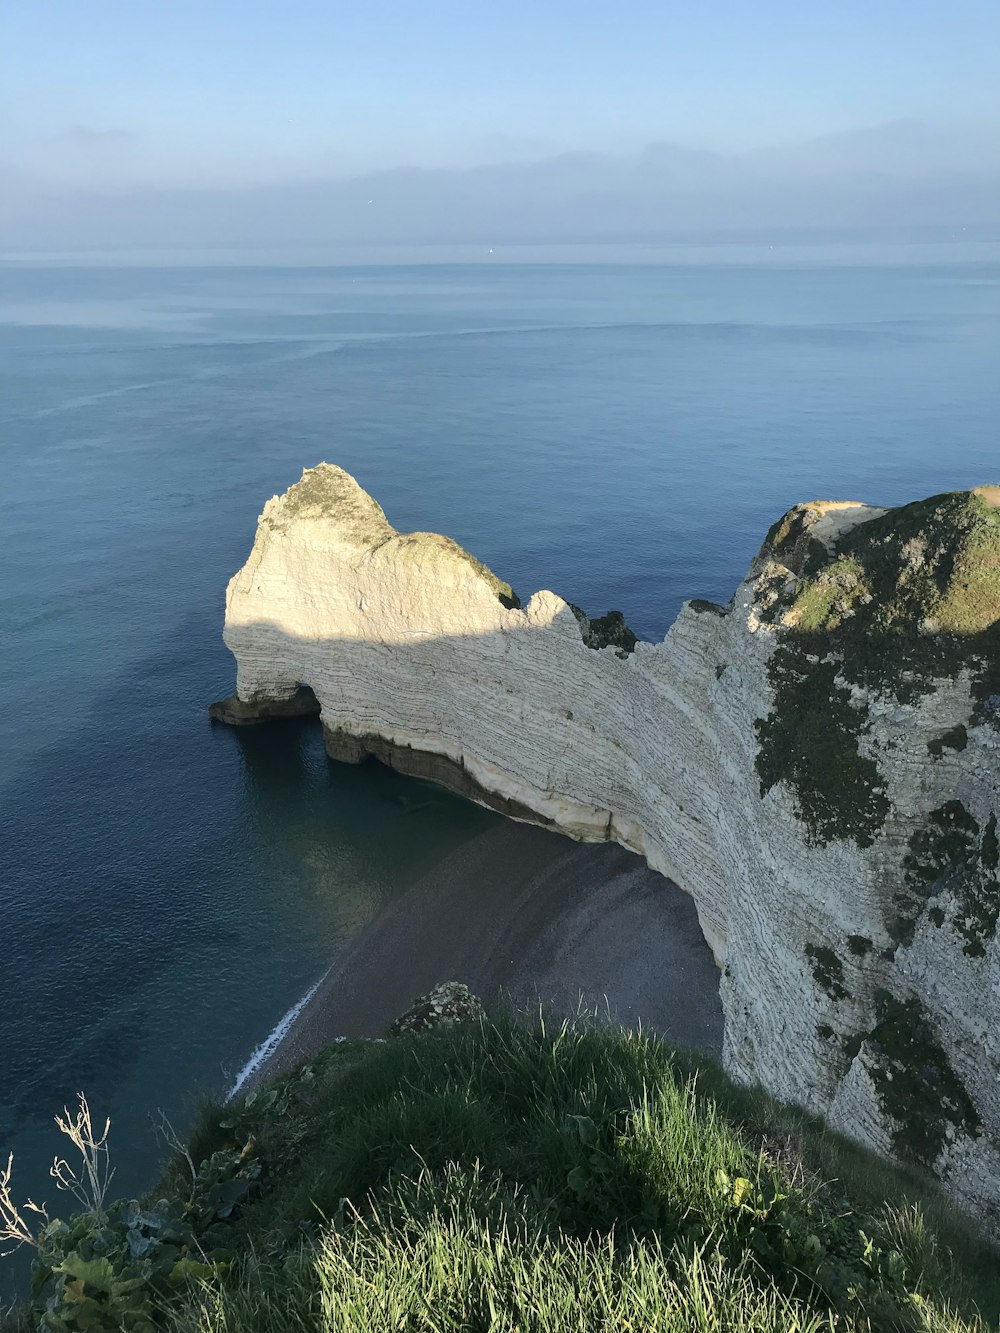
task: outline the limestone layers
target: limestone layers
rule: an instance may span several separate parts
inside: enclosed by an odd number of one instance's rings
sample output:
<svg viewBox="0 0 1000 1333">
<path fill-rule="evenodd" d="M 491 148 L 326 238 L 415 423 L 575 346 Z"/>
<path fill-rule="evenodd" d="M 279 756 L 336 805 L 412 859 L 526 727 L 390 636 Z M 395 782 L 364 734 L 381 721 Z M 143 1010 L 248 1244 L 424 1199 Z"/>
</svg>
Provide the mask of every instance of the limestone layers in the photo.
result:
<svg viewBox="0 0 1000 1333">
<path fill-rule="evenodd" d="M 661 644 L 637 643 L 615 616 L 592 622 L 552 592 L 537 592 L 522 609 L 509 587 L 445 536 L 396 533 L 375 501 L 344 471 L 324 463 L 263 508 L 251 557 L 228 586 L 225 640 L 237 659 L 237 694 L 214 714 L 233 723 L 319 707 L 330 754 L 355 761 L 371 753 L 404 770 L 435 778 L 510 814 L 547 822 L 578 839 L 619 841 L 690 892 L 719 966 L 726 1024 L 724 1058 L 730 1072 L 813 1109 L 864 1143 L 934 1167 L 956 1197 L 995 1226 L 1000 1218 L 1000 994 L 998 796 L 997 624 L 1000 619 L 1000 517 L 993 490 L 947 495 L 889 512 L 861 505 L 804 504 L 776 524 L 728 607 L 688 602 Z"/>
</svg>

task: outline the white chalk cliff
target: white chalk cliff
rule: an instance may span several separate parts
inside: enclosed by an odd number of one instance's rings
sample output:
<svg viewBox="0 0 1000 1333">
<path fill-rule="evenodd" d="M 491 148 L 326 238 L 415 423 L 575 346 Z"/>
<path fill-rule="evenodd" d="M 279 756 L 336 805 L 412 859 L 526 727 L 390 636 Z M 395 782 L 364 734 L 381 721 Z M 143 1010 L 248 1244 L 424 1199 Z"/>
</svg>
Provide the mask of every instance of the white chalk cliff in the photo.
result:
<svg viewBox="0 0 1000 1333">
<path fill-rule="evenodd" d="M 615 618 L 591 623 L 552 591 L 536 592 L 522 609 L 507 586 L 445 536 L 396 533 L 375 501 L 344 471 L 324 463 L 264 507 L 250 559 L 229 584 L 224 637 L 238 665 L 236 695 L 213 714 L 238 723 L 319 707 L 330 754 L 354 762 L 372 753 L 404 771 L 432 777 L 515 816 L 543 821 L 580 840 L 617 840 L 690 893 L 720 968 L 727 1070 L 826 1116 L 832 1125 L 875 1148 L 931 1166 L 958 1200 L 996 1227 L 1000 1216 L 1000 951 L 996 931 L 1000 899 L 996 814 L 1000 792 L 996 624 L 1000 621 L 1000 518 L 994 489 L 947 495 L 889 512 L 856 504 L 804 504 L 776 524 L 728 607 L 688 602 L 661 644 L 636 643 Z"/>
</svg>

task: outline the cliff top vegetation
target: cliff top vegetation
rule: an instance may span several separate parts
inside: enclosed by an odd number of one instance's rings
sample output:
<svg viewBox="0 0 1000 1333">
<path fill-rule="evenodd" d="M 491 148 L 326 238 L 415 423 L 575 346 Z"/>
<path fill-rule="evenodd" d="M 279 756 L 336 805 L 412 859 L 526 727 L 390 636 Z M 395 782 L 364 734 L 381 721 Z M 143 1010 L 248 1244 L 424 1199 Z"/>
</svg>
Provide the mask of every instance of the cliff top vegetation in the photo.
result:
<svg viewBox="0 0 1000 1333">
<path fill-rule="evenodd" d="M 641 1034 L 501 1017 L 435 1025 L 449 1006 L 425 1005 L 389 1041 L 336 1043 L 289 1076 L 233 1104 L 204 1107 L 198 1126 L 148 1199 L 115 1203 L 44 1227 L 39 1238 L 33 1305 L 10 1319 L 15 1328 L 272 1333 L 294 1329 L 569 1332 L 634 1329 L 776 1333 L 894 1329 L 963 1333 L 986 1328 L 998 1309 L 995 1255 L 922 1175 L 881 1161 L 823 1128 L 820 1122 L 729 1081 L 715 1064 Z"/>
<path fill-rule="evenodd" d="M 812 504 L 795 507 L 771 528 L 761 554 L 760 611 L 775 627 L 780 641 L 768 667 L 775 703 L 769 716 L 756 722 L 760 746 L 757 764 L 762 796 L 780 781 L 788 784 L 814 843 L 849 837 L 864 847 L 873 843 L 890 810 L 877 760 L 862 754 L 858 741 L 869 730 L 868 694 L 886 694 L 907 705 L 916 702 L 939 682 L 967 670 L 972 688 L 968 717 L 956 721 L 948 736 L 967 736 L 966 726 L 995 716 L 1000 683 L 1000 487 L 988 486 L 971 491 L 946 493 L 890 510 Z"/>
<path fill-rule="evenodd" d="M 816 536 L 824 511 L 822 506 L 799 506 L 772 528 L 765 549 L 797 577 L 780 606 L 780 625 L 813 651 L 834 652 L 843 662 L 843 673 L 861 685 L 885 689 L 902 698 L 912 697 L 933 680 L 995 655 L 1000 602 L 1000 487 L 986 486 L 971 491 L 946 493 L 886 511 L 868 510 L 875 516 L 852 524 L 830 543 Z"/>
</svg>

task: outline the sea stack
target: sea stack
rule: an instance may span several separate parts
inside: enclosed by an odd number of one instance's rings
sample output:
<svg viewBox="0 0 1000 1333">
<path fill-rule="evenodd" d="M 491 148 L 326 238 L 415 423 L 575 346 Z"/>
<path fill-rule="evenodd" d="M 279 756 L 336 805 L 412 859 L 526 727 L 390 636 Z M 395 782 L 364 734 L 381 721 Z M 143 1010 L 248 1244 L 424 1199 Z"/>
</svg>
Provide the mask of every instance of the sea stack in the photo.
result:
<svg viewBox="0 0 1000 1333">
<path fill-rule="evenodd" d="M 888 511 L 854 502 L 798 505 L 775 524 L 728 606 L 689 601 L 661 644 L 637 642 L 616 614 L 593 621 L 553 592 L 535 592 L 523 607 L 509 586 L 446 536 L 397 533 L 375 501 L 342 469 L 323 463 L 264 506 L 250 558 L 228 587 L 224 638 L 237 660 L 237 693 L 213 714 L 235 724 L 319 709 L 330 756 L 355 763 L 370 754 L 406 773 L 432 778 L 511 816 L 552 826 L 579 840 L 617 840 L 690 893 L 717 961 L 725 1020 L 724 1063 L 731 1074 L 826 1116 L 830 1124 L 877 1150 L 930 1167 L 957 1201 L 996 1228 L 1000 1220 L 1000 836 L 1000 489 L 950 493 Z"/>
</svg>

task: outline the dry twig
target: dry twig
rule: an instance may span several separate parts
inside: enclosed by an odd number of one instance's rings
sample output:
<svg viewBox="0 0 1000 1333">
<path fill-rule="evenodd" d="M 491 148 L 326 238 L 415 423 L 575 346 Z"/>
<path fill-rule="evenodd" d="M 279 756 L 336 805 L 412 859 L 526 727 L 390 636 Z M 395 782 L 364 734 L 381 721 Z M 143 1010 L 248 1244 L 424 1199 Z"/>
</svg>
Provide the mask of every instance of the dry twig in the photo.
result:
<svg viewBox="0 0 1000 1333">
<path fill-rule="evenodd" d="M 186 1163 L 192 1179 L 193 1185 L 197 1180 L 197 1169 L 187 1146 L 177 1133 L 165 1112 L 161 1108 L 158 1112 L 158 1119 L 153 1122 L 155 1131 L 170 1149 L 178 1154 Z"/>
<path fill-rule="evenodd" d="M 84 1207 L 99 1219 L 104 1218 L 104 1201 L 114 1170 L 110 1168 L 107 1141 L 111 1121 L 109 1117 L 100 1136 L 95 1134 L 90 1110 L 85 1094 L 79 1093 L 79 1110 L 73 1117 L 65 1106 L 63 1116 L 55 1116 L 56 1124 L 78 1150 L 82 1159 L 82 1167 L 79 1174 L 66 1160 L 56 1156 L 49 1171 L 59 1188 L 71 1192 Z"/>
<path fill-rule="evenodd" d="M 13 1154 L 9 1153 L 6 1169 L 0 1170 L 0 1244 L 11 1244 L 9 1249 L 0 1250 L 0 1255 L 7 1256 L 25 1243 L 38 1247 L 38 1238 L 23 1214 L 30 1211 L 42 1218 L 43 1222 L 48 1222 L 48 1215 L 44 1205 L 39 1206 L 30 1200 L 19 1206 L 13 1200 L 10 1185 L 12 1172 Z"/>
</svg>

